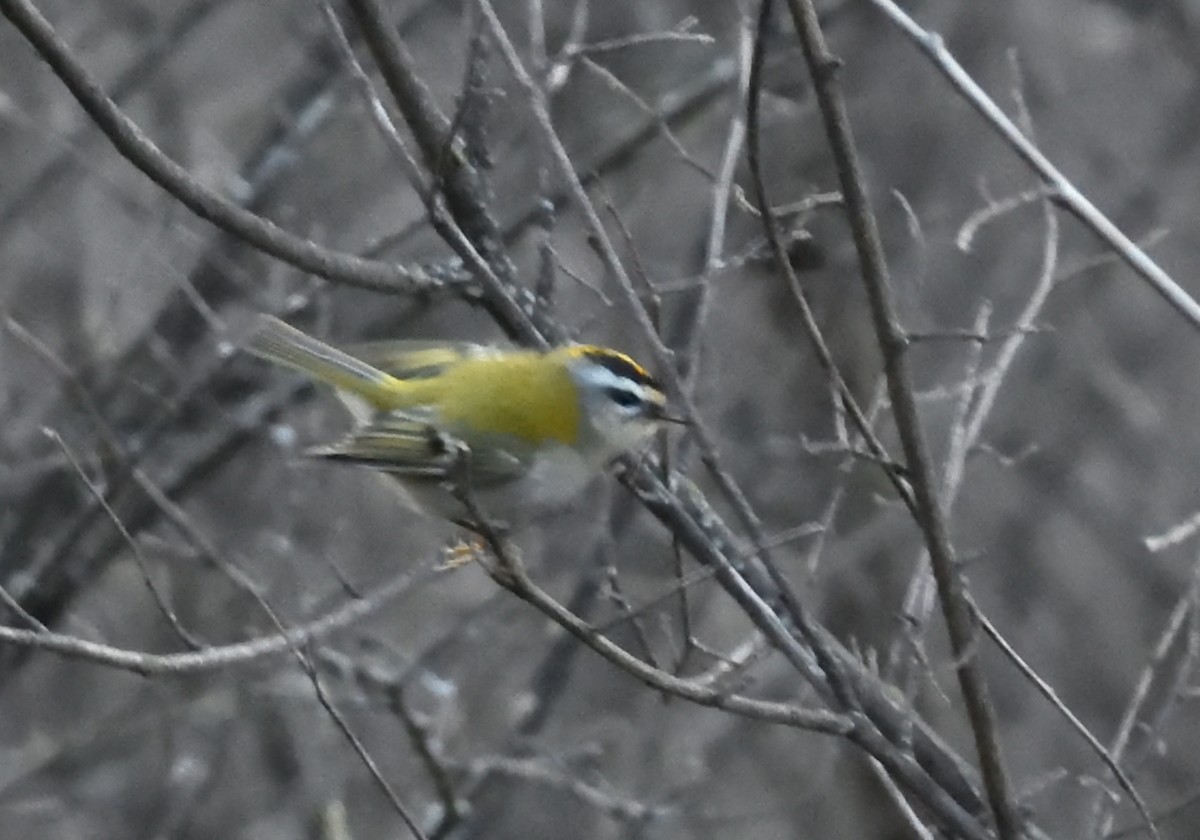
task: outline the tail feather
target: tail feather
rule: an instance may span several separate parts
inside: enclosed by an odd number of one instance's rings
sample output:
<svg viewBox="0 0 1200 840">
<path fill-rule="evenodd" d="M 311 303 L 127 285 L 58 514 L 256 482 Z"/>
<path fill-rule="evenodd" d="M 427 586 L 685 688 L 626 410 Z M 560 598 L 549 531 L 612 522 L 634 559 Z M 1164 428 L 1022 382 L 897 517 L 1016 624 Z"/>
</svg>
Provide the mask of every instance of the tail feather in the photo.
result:
<svg viewBox="0 0 1200 840">
<path fill-rule="evenodd" d="M 400 380 L 341 350 L 310 336 L 272 316 L 260 314 L 257 326 L 246 348 L 248 352 L 279 365 L 290 368 L 347 393 L 361 397 L 377 407 L 386 407 L 403 384 Z"/>
</svg>

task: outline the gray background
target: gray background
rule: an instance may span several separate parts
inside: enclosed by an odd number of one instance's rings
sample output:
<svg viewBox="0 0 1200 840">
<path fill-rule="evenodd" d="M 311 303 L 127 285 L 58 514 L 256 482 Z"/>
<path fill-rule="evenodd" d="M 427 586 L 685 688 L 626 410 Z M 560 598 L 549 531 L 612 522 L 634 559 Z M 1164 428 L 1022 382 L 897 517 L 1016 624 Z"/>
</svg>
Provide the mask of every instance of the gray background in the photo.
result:
<svg viewBox="0 0 1200 840">
<path fill-rule="evenodd" d="M 462 302 L 410 300 L 327 286 L 219 236 L 119 158 L 7 22 L 0 30 L 0 307 L 68 366 L 123 442 L 145 446 L 141 469 L 171 494 L 220 555 L 243 569 L 285 618 L 296 622 L 346 598 L 340 577 L 365 590 L 400 568 L 431 563 L 453 531 L 400 510 L 385 484 L 367 473 L 304 462 L 291 442 L 318 442 L 345 424 L 328 394 L 284 398 L 296 380 L 233 354 L 254 312 L 305 302 L 298 324 L 334 337 L 500 337 L 483 312 Z M 403 722 L 379 691 L 338 663 L 409 677 L 403 701 L 428 729 L 454 780 L 480 777 L 458 837 L 910 837 L 858 751 L 836 740 L 753 723 L 662 698 L 575 645 L 474 567 L 447 574 L 322 647 L 323 680 L 386 775 L 421 820 L 436 820 L 437 796 Z M 1019 353 L 969 465 L 951 523 L 976 601 L 1100 740 L 1109 741 L 1171 612 L 1193 579 L 1194 542 L 1152 554 L 1143 543 L 1200 510 L 1199 336 L 1072 219 L 1060 213 L 1059 282 Z M 8 654 L 0 684 L 0 835 L 18 837 L 320 837 L 319 820 L 344 806 L 351 837 L 402 836 L 403 829 L 289 657 L 186 679 L 147 679 L 41 653 Z M 837 487 L 846 498 L 815 564 L 804 540 L 779 553 L 801 591 L 841 639 L 886 659 L 920 539 L 875 470 L 818 450 L 833 435 L 831 404 L 782 279 L 762 259 L 757 220 L 732 206 L 724 269 L 703 277 L 713 182 L 657 135 L 608 168 L 593 198 L 618 210 L 649 278 L 663 289 L 665 338 L 677 344 L 703 281 L 712 285 L 696 400 L 771 534 L 820 517 Z M 42 4 L 43 11 L 149 136 L 207 185 L 324 244 L 358 251 L 382 234 L 413 228 L 390 258 L 439 260 L 447 255 L 352 87 L 315 4 L 278 2 Z M 1108 215 L 1194 293 L 1200 195 L 1198 15 L 1188 3 L 1051 2 L 959 3 L 932 0 L 912 9 L 1009 113 L 1022 90 L 1040 147 Z M 865 1 L 824 6 L 907 329 L 968 330 L 987 301 L 994 332 L 1009 330 L 1037 281 L 1046 230 L 1041 204 L 1032 201 L 981 228 L 969 253 L 954 245 L 961 225 L 985 205 L 1037 187 L 1033 177 L 915 48 Z M 74 576 L 51 605 L 55 629 L 143 651 L 180 649 L 152 602 L 128 547 L 101 516 L 84 522 L 87 495 L 42 427 L 54 428 L 94 476 L 103 437 L 62 374 L 10 328 L 0 333 L 0 571 L 6 589 L 32 559 L 52 557 Z M 715 172 L 735 105 L 726 79 L 738 52 L 736 3 L 593 2 L 585 42 L 668 29 L 690 14 L 715 43 L 652 43 L 595 57 L 656 110 L 709 85 L 716 93 L 670 125 L 690 156 Z M 566 601 L 586 582 L 602 589 L 587 609 L 598 623 L 620 614 L 603 581 L 606 561 L 634 604 L 663 591 L 675 574 L 669 537 L 608 478 L 574 511 L 520 539 L 538 581 Z M 1048 831 L 1082 837 L 1102 767 L 1077 736 L 989 645 L 981 646 L 1009 765 L 1024 803 Z M 271 631 L 261 612 L 155 512 L 133 503 L 119 509 L 185 627 L 213 645 Z M 763 147 L 773 200 L 781 203 L 837 188 L 818 115 L 789 24 L 780 16 L 764 93 Z M 836 208 L 804 219 L 813 243 L 802 277 L 852 387 L 869 402 L 879 368 L 849 235 Z M 1185 661 L 1153 724 L 1134 738 L 1134 779 L 1153 808 L 1196 790 L 1200 739 Z M 645 118 L 642 109 L 579 66 L 553 103 L 556 124 L 581 171 L 608 156 Z M 522 97 L 496 62 L 492 140 L 497 213 L 509 224 L 536 201 L 541 156 Z M 394 4 L 408 43 L 445 110 L 460 92 L 467 29 L 458 3 Z M 945 340 L 918 343 L 913 357 L 934 452 L 945 455 L 954 403 L 975 345 Z M 579 338 L 648 356 L 628 312 L 560 274 L 555 311 Z M 974 756 L 936 613 L 915 701 L 964 756 Z M 708 646 L 727 651 L 749 635 L 748 622 L 711 583 L 691 587 L 693 629 Z M 552 243 L 565 264 L 616 299 L 572 209 L 556 217 Z M 804 699 L 794 673 L 770 656 L 750 670 L 753 694 Z M 681 638 L 675 602 L 642 622 L 655 654 L 668 663 Z M 545 2 L 549 48 L 562 44 L 573 4 Z M 537 273 L 537 232 L 523 227 L 512 252 L 527 277 Z M 523 48 L 529 3 L 500 6 Z M 1187 813 L 1163 826 L 1167 836 L 1192 837 Z M 631 524 L 606 537 L 609 503 Z M 637 636 L 620 626 L 613 637 L 640 654 Z M 256 414 L 271 399 L 284 407 L 266 423 Z"/>
</svg>

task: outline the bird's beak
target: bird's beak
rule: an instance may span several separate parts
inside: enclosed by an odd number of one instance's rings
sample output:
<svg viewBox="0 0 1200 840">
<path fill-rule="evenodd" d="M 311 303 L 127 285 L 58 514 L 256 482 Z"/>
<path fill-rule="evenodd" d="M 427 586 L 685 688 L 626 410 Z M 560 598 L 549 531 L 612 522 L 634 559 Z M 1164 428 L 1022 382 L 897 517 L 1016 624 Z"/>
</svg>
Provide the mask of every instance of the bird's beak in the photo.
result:
<svg viewBox="0 0 1200 840">
<path fill-rule="evenodd" d="M 653 421 L 686 426 L 691 426 L 692 422 L 688 418 L 670 413 L 666 405 L 657 407 L 652 417 Z"/>
</svg>

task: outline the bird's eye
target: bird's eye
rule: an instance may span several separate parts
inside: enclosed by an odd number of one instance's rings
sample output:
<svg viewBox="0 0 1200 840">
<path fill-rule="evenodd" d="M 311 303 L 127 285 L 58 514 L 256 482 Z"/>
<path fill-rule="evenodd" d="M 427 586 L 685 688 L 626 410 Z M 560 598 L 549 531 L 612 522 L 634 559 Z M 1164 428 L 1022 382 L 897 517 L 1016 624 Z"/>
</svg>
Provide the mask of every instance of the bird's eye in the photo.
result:
<svg viewBox="0 0 1200 840">
<path fill-rule="evenodd" d="M 606 389 L 607 395 L 618 405 L 624 407 L 632 407 L 641 403 L 642 399 L 640 394 L 628 388 L 622 387 L 610 387 Z"/>
</svg>

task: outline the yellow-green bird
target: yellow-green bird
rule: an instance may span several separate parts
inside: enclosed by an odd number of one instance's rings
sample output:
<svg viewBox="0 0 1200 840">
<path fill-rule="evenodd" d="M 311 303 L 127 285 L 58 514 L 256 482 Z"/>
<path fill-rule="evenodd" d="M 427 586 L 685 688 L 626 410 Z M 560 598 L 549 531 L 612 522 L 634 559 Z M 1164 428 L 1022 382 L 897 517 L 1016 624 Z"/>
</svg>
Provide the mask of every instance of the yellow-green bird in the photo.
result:
<svg viewBox="0 0 1200 840">
<path fill-rule="evenodd" d="M 388 341 L 338 348 L 303 333 L 272 316 L 263 315 L 251 337 L 248 352 L 334 387 L 355 419 L 355 427 L 344 439 L 308 451 L 315 456 L 373 467 L 395 478 L 416 509 L 458 522 L 466 511 L 450 490 L 466 475 L 472 496 L 489 519 L 515 524 L 566 503 L 620 454 L 640 447 L 663 422 L 680 422 L 668 414 L 665 391 L 646 370 L 624 354 L 599 346 L 573 345 L 542 352 L 454 342 Z M 465 445 L 469 454 L 465 459 L 448 442 Z"/>
</svg>

